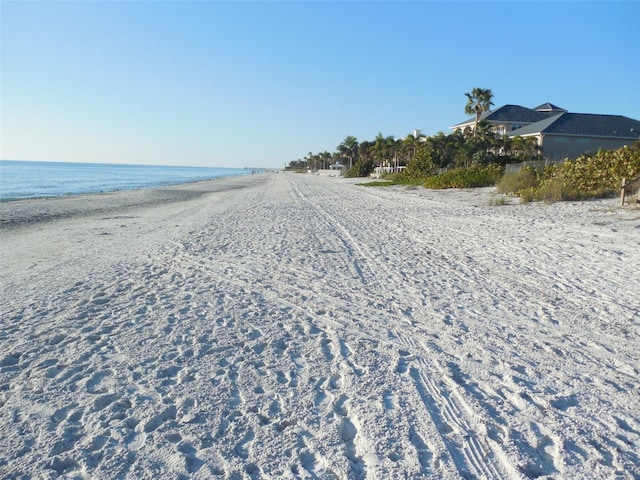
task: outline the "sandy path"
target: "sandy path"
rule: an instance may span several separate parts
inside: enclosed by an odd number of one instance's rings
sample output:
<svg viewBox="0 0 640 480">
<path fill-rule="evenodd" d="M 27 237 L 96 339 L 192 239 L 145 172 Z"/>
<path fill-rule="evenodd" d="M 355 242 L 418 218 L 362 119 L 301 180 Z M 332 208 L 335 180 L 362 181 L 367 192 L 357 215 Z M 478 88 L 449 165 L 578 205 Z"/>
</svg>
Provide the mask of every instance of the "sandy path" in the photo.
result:
<svg viewBox="0 0 640 480">
<path fill-rule="evenodd" d="M 169 191 L 118 195 L 108 209 L 99 202 L 77 211 L 40 201 L 39 223 L 28 225 L 29 208 L 4 210 L 2 219 L 15 218 L 2 229 L 2 320 L 0 368 L 0 476 L 29 475 L 105 478 L 453 478 L 632 478 L 640 476 L 640 299 L 640 213 L 614 208 L 614 201 L 551 205 L 489 206 L 489 191 L 438 192 L 398 189 L 364 189 L 350 181 L 304 175 L 274 174 L 233 180 L 245 188 L 187 187 L 197 192 L 168 199 Z"/>
</svg>

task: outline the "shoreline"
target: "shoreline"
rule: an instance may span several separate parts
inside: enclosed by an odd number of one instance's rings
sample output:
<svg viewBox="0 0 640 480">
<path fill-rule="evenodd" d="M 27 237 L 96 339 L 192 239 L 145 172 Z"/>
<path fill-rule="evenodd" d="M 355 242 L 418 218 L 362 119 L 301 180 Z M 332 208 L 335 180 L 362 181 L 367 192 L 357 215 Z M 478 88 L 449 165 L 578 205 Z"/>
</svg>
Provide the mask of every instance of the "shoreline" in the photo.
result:
<svg viewBox="0 0 640 480">
<path fill-rule="evenodd" d="M 116 211 L 184 201 L 196 198 L 208 194 L 255 185 L 266 173 L 228 176 L 170 185 L 95 193 L 76 194 L 52 197 L 39 197 L 0 201 L 0 230 L 11 229 L 77 216 L 87 216 L 95 214 L 105 214 Z"/>
<path fill-rule="evenodd" d="M 0 204 L 7 202 L 8 203 L 19 201 L 34 200 L 40 200 L 75 197 L 81 197 L 91 195 L 104 195 L 112 193 L 129 192 L 141 190 L 148 190 L 165 188 L 178 187 L 192 184 L 203 183 L 214 181 L 221 180 L 249 175 L 247 172 L 241 174 L 217 176 L 207 178 L 183 181 L 174 183 L 172 182 L 166 183 L 164 182 L 142 186 L 135 186 L 124 188 L 107 189 L 99 191 L 87 191 L 71 193 L 33 196 L 17 197 L 0 197 Z"/>
<path fill-rule="evenodd" d="M 0 202 L 22 200 L 108 193 L 133 190 L 158 188 L 250 174 L 253 170 L 245 168 L 146 165 L 61 162 L 49 162 L 0 160 Z M 28 182 L 33 169 L 41 171 L 37 177 Z"/>
</svg>

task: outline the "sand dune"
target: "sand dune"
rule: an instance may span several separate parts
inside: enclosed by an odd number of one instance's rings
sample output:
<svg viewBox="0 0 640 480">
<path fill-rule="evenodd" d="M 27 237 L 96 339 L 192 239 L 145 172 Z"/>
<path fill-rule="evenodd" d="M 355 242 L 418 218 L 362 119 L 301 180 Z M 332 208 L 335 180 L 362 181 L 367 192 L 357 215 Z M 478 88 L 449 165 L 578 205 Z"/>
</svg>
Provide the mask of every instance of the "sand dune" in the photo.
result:
<svg viewBox="0 0 640 480">
<path fill-rule="evenodd" d="M 421 189 L 359 187 L 356 180 L 281 173 L 242 177 L 180 187 L 86 197 L 1 203 L 0 478 L 81 478 L 380 479 L 429 478 L 640 478 L 640 210 L 617 207 L 615 199 L 576 203 L 491 206 L 492 189 L 435 192 Z"/>
</svg>

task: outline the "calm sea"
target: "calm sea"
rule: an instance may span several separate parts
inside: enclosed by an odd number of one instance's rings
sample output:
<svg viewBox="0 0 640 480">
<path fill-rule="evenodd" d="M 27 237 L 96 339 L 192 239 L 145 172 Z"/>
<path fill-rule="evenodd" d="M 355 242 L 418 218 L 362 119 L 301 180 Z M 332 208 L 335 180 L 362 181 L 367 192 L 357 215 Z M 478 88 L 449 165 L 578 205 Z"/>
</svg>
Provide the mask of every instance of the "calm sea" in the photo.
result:
<svg viewBox="0 0 640 480">
<path fill-rule="evenodd" d="M 106 164 L 16 161 L 0 160 L 0 201 L 42 197 L 49 197 L 136 189 L 163 186 L 251 173 L 251 170 L 243 169 L 200 167 L 122 165 Z"/>
</svg>

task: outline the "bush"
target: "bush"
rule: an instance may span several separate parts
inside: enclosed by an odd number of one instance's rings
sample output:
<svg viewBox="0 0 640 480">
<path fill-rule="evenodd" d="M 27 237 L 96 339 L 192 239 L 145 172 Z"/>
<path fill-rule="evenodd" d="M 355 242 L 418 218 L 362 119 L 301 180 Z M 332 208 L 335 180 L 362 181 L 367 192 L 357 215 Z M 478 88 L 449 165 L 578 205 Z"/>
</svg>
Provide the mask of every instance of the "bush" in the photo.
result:
<svg viewBox="0 0 640 480">
<path fill-rule="evenodd" d="M 503 176 L 501 180 L 498 181 L 496 185 L 499 192 L 510 195 L 514 195 L 524 190 L 531 188 L 535 188 L 539 186 L 540 181 L 538 172 L 533 167 L 526 167 L 515 173 L 508 173 Z"/>
<path fill-rule="evenodd" d="M 504 171 L 504 167 L 494 164 L 490 164 L 485 166 L 474 166 L 470 168 L 461 168 L 455 169 L 441 175 L 434 176 L 427 178 L 424 184 L 425 188 L 437 189 L 454 188 L 471 188 L 493 186 L 503 175 Z"/>
<path fill-rule="evenodd" d="M 433 160 L 434 153 L 431 147 L 427 146 L 422 146 L 416 153 L 408 164 L 405 170 L 399 173 L 395 174 L 395 180 L 399 182 L 412 184 L 417 182 L 421 183 L 426 178 L 434 174 L 437 168 Z"/>
<path fill-rule="evenodd" d="M 622 178 L 632 179 L 640 176 L 640 150 L 624 147 L 615 151 L 600 151 L 594 156 L 582 156 L 575 160 L 560 165 L 556 175 L 563 183 L 563 190 L 570 199 L 575 199 L 610 196 L 618 193 Z"/>
<path fill-rule="evenodd" d="M 525 169 L 517 174 L 505 176 L 499 185 L 500 192 L 519 195 L 524 202 L 539 200 L 552 202 L 566 200 L 577 200 L 610 196 L 618 194 L 622 178 L 634 179 L 640 176 L 640 148 L 634 148 L 625 147 L 614 151 L 600 151 L 594 155 L 584 155 L 572 161 L 568 160 L 564 163 L 546 167 L 543 172 L 529 171 Z"/>
<path fill-rule="evenodd" d="M 375 166 L 372 161 L 364 161 L 360 159 L 355 164 L 352 168 L 345 172 L 344 177 L 348 178 L 361 177 L 366 177 L 370 175 L 374 170 Z"/>
</svg>

